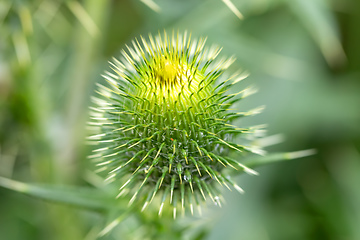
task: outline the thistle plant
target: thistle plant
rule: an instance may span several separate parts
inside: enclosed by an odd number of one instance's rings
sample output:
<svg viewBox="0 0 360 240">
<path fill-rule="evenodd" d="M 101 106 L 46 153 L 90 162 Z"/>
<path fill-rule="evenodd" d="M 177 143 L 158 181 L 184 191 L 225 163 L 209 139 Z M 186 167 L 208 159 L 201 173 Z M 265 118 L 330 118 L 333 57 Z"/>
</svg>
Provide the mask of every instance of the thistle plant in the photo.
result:
<svg viewBox="0 0 360 240">
<path fill-rule="evenodd" d="M 218 58 L 221 48 L 215 46 L 205 47 L 206 38 L 194 40 L 186 33 L 169 35 L 165 32 L 154 37 L 135 39 L 131 47 L 127 46 L 120 60 L 114 58 L 110 63 L 111 72 L 106 71 L 103 76 L 107 83 L 103 85 L 98 83 L 97 95 L 92 98 L 94 105 L 91 109 L 91 124 L 97 132 L 89 137 L 98 146 L 90 157 L 95 160 L 99 172 L 107 172 L 106 180 L 118 184 L 119 188 L 118 197 L 125 196 L 129 198 L 129 204 L 140 203 L 143 211 L 155 198 L 158 205 L 158 211 L 160 215 L 164 207 L 172 208 L 174 217 L 180 208 L 183 212 L 187 207 L 193 215 L 194 204 L 200 207 L 202 202 L 209 198 L 215 205 L 221 205 L 222 198 L 220 194 L 221 187 L 243 191 L 224 170 L 232 169 L 253 174 L 258 173 L 241 163 L 243 154 L 254 150 L 249 146 L 236 144 L 236 137 L 251 133 L 254 129 L 234 126 L 231 122 L 245 116 L 250 115 L 255 112 L 234 112 L 231 107 L 250 93 L 249 88 L 236 93 L 231 93 L 230 89 L 246 76 L 240 72 L 230 75 L 225 73 L 229 66 L 234 62 L 234 58 Z"/>
</svg>

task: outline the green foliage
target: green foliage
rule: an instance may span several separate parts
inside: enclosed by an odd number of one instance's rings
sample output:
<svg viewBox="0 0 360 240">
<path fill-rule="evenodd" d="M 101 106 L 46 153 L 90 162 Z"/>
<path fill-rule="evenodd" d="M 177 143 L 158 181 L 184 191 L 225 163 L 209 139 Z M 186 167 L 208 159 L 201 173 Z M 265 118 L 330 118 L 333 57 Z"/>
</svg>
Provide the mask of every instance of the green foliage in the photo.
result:
<svg viewBox="0 0 360 240">
<path fill-rule="evenodd" d="M 358 224 L 360 220 L 359 161 L 360 137 L 359 87 L 360 39 L 357 26 L 360 20 L 359 1 L 353 0 L 182 0 L 101 1 L 95 0 L 70 1 L 52 0 L 0 0 L 0 177 L 0 227 L 1 237 L 8 240 L 27 239 L 229 239 L 308 239 L 360 239 Z M 247 193 L 243 195 L 221 190 L 226 202 L 221 208 L 209 206 L 203 209 L 203 216 L 186 217 L 168 221 L 149 211 L 141 212 L 143 205 L 135 203 L 129 208 L 127 198 L 117 198 L 119 183 L 105 185 L 99 177 L 88 171 L 92 164 L 85 158 L 92 150 L 83 143 L 89 132 L 86 125 L 89 104 L 95 83 L 99 82 L 107 61 L 118 54 L 118 50 L 136 36 L 164 30 L 191 31 L 195 38 L 208 35 L 208 43 L 223 46 L 222 54 L 237 58 L 229 72 L 244 68 L 252 74 L 245 83 L 256 85 L 260 92 L 233 105 L 235 110 L 244 111 L 265 104 L 267 109 L 259 115 L 234 121 L 233 125 L 246 128 L 266 122 L 270 137 L 258 139 L 234 140 L 236 144 L 242 145 L 247 142 L 265 149 L 270 153 L 262 157 L 249 155 L 240 160 L 232 150 L 230 157 L 252 168 L 279 160 L 296 158 L 311 153 L 300 149 L 316 149 L 317 154 L 300 160 L 258 168 L 259 177 L 230 175 Z M 244 82 L 231 87 L 230 94 L 242 91 Z M 273 142 L 280 142 L 279 132 L 287 138 L 281 145 L 273 146 Z M 5 188 L 25 193 L 19 194 Z"/>
<path fill-rule="evenodd" d="M 104 211 L 110 208 L 116 208 L 116 202 L 111 195 L 103 191 L 98 190 L 91 188 L 71 187 L 67 186 L 47 185 L 40 185 L 28 184 L 0 177 L 0 186 L 25 194 L 44 200 L 54 202 L 76 206 L 78 207 Z"/>
</svg>

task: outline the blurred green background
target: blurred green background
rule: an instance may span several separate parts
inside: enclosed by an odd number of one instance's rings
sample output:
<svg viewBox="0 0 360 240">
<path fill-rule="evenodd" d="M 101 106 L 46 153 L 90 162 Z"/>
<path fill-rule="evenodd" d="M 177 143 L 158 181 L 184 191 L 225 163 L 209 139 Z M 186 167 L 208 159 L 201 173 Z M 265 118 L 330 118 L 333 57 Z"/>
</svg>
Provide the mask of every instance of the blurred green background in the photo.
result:
<svg viewBox="0 0 360 240">
<path fill-rule="evenodd" d="M 313 148 L 317 149 L 317 155 L 284 163 L 275 164 L 259 168 L 260 176 L 239 175 L 238 182 L 247 192 L 243 195 L 227 191 L 223 192 L 228 203 L 222 208 L 209 207 L 210 216 L 205 216 L 205 239 L 284 240 L 311 239 L 360 240 L 360 0 L 236 0 L 232 1 L 245 17 L 241 21 L 222 0 L 155 0 L 156 5 L 147 0 L 85 0 L 81 1 L 39 0 L 0 0 L 0 176 L 28 182 L 68 185 L 93 185 L 98 182 L 92 174 L 86 157 L 90 150 L 85 144 L 87 114 L 90 97 L 93 93 L 94 83 L 101 80 L 100 74 L 107 69 L 107 61 L 113 56 L 119 56 L 119 50 L 133 38 L 164 30 L 190 30 L 195 37 L 208 36 L 208 44 L 215 43 L 223 47 L 223 55 L 233 55 L 238 59 L 231 70 L 246 69 L 252 74 L 238 88 L 254 85 L 259 89 L 258 93 L 246 99 L 237 106 L 241 111 L 266 104 L 266 111 L 236 124 L 243 125 L 268 124 L 268 135 L 284 138 L 282 143 L 267 148 L 268 152 L 291 151 Z M 103 220 L 100 214 L 67 206 L 44 202 L 0 187 L 0 239 L 8 240 L 29 239 L 94 239 L 100 228 L 96 226 Z M 132 231 L 121 225 L 108 239 L 132 239 L 122 231 Z"/>
</svg>

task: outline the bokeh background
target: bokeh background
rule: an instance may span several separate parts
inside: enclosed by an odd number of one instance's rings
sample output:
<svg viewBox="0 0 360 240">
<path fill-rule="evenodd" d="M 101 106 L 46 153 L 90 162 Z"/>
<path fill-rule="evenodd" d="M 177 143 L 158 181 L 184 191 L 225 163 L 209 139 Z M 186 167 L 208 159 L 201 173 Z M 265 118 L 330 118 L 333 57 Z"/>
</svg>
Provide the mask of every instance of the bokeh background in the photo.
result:
<svg viewBox="0 0 360 240">
<path fill-rule="evenodd" d="M 27 182 L 46 183 L 65 185 L 92 185 L 95 181 L 86 158 L 90 148 L 84 144 L 89 101 L 96 82 L 101 80 L 100 74 L 107 69 L 107 61 L 113 56 L 119 56 L 119 50 L 134 37 L 164 30 L 190 30 L 195 37 L 208 36 L 208 43 L 223 46 L 223 55 L 233 55 L 238 59 L 232 68 L 247 70 L 252 74 L 239 88 L 254 84 L 259 91 L 237 106 L 241 111 L 266 104 L 264 113 L 242 121 L 242 125 L 267 124 L 268 134 L 276 140 L 283 139 L 282 143 L 266 148 L 268 152 L 293 151 L 316 148 L 317 154 L 306 158 L 260 167 L 258 177 L 243 175 L 236 180 L 247 191 L 243 196 L 233 192 L 224 192 L 227 203 L 223 208 L 209 207 L 213 217 L 206 219 L 204 239 L 285 240 L 309 239 L 360 240 L 360 0 L 232 0 L 245 18 L 241 21 L 222 0 L 158 0 L 154 2 L 146 0 L 81 0 L 0 0 L 0 176 Z M 72 207 L 41 201 L 0 187 L 0 239 L 8 240 L 31 239 L 95 239 L 101 215 Z M 120 225 L 117 231 L 103 239 L 132 239 L 122 233 L 127 228 Z"/>
</svg>

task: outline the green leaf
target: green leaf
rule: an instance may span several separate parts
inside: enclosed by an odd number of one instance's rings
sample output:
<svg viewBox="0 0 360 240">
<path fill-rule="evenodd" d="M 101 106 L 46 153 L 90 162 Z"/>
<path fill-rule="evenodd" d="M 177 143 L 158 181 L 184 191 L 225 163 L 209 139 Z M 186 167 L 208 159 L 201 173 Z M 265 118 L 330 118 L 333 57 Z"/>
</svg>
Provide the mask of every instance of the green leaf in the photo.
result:
<svg viewBox="0 0 360 240">
<path fill-rule="evenodd" d="M 250 158 L 244 161 L 243 164 L 250 168 L 256 167 L 270 163 L 282 161 L 295 159 L 310 156 L 316 154 L 316 150 L 314 149 L 306 149 L 308 150 L 304 150 L 292 152 L 286 152 L 270 154 L 264 156 L 258 157 Z"/>
<path fill-rule="evenodd" d="M 308 30 L 318 45 L 328 63 L 331 65 L 342 63 L 346 60 L 345 54 L 339 38 L 338 27 L 336 22 L 336 18 L 335 14 L 331 10 L 328 1 L 320 0 L 286 0 L 285 3 L 287 3 L 292 11 L 297 15 L 299 19 Z"/>
<path fill-rule="evenodd" d="M 115 197 L 111 196 L 108 194 L 99 190 L 90 188 L 71 186 L 47 185 L 30 184 L 17 181 L 2 177 L 0 177 L 0 186 L 15 191 L 37 198 L 42 199 L 48 201 L 56 202 L 94 210 L 106 210 L 116 206 L 116 202 Z"/>
</svg>

